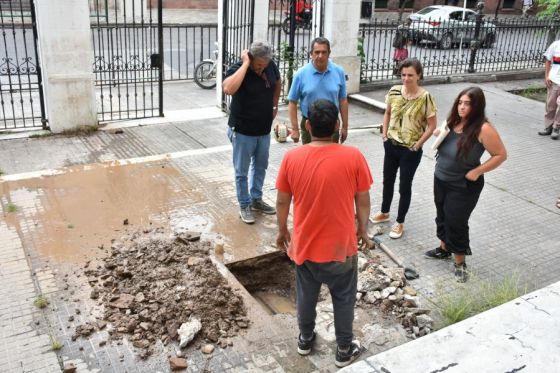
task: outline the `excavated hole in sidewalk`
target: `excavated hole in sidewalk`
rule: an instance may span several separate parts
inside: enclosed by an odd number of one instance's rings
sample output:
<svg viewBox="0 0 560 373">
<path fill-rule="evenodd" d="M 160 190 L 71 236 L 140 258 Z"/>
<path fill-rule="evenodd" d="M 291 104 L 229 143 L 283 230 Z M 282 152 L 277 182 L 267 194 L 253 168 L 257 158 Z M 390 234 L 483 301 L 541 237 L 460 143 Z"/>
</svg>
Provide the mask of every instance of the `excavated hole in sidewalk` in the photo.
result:
<svg viewBox="0 0 560 373">
<path fill-rule="evenodd" d="M 231 263 L 227 265 L 228 269 L 263 308 L 269 315 L 282 314 L 290 314 L 295 315 L 296 311 L 295 304 L 296 295 L 295 290 L 295 274 L 292 262 L 284 253 L 280 252 L 271 253 L 241 261 Z"/>
</svg>

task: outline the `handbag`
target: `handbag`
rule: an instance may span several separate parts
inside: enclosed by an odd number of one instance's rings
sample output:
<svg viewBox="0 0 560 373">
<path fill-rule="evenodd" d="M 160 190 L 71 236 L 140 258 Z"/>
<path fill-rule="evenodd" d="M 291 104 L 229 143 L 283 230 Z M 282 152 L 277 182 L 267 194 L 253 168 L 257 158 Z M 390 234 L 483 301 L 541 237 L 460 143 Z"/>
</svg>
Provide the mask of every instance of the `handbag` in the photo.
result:
<svg viewBox="0 0 560 373">
<path fill-rule="evenodd" d="M 434 142 L 433 142 L 431 147 L 432 151 L 436 152 L 438 148 L 443 141 L 446 137 L 449 134 L 450 130 L 447 124 L 446 120 L 444 120 L 441 125 L 438 129 L 439 133 Z"/>
</svg>

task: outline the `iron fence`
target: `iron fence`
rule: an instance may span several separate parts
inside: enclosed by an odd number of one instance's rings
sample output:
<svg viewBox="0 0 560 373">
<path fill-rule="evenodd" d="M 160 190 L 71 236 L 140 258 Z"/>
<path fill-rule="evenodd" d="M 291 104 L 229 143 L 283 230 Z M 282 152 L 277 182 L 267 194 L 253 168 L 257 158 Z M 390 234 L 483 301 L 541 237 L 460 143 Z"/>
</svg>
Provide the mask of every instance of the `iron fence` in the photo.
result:
<svg viewBox="0 0 560 373">
<path fill-rule="evenodd" d="M 403 47 L 407 50 L 409 57 L 417 58 L 422 62 L 425 76 L 448 76 L 470 72 L 494 72 L 531 69 L 542 67 L 543 53 L 558 31 L 560 22 L 549 19 L 544 20 L 532 19 L 495 19 L 481 21 L 479 35 L 475 38 L 476 22 L 472 21 L 461 24 L 438 20 L 427 20 L 420 24 L 399 24 L 394 20 L 376 20 L 368 24 L 360 24 L 358 54 L 361 58 L 361 82 L 366 83 L 379 80 L 395 78 L 395 68 L 398 62 L 395 58 L 397 35 L 404 35 L 406 40 Z M 471 55 L 475 43 L 477 46 L 475 56 L 471 63 Z"/>
<path fill-rule="evenodd" d="M 2 37 L 0 39 L 1 50 L 0 55 L 0 130 L 7 129 L 16 129 L 32 127 L 40 127 L 47 128 L 47 124 L 43 96 L 40 66 L 37 51 L 37 34 L 33 1 L 27 0 L 15 0 L 9 1 L 1 0 L 0 5 L 0 28 Z"/>
<path fill-rule="evenodd" d="M 268 40 L 274 48 L 274 61 L 280 70 L 283 88 L 281 92 L 280 102 L 284 102 L 288 94 L 293 75 L 298 69 L 310 61 L 310 45 L 313 38 L 324 35 L 324 16 L 326 0 L 308 0 L 304 1 L 290 0 L 270 0 L 269 13 Z"/>
</svg>

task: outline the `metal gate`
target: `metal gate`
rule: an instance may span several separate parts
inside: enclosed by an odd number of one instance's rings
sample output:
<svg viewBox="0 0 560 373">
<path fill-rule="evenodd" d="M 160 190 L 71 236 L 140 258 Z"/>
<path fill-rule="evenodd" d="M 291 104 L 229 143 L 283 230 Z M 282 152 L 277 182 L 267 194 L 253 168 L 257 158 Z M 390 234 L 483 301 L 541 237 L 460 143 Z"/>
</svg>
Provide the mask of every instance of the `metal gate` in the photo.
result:
<svg viewBox="0 0 560 373">
<path fill-rule="evenodd" d="M 314 37 L 324 36 L 324 20 L 325 8 L 327 0 L 270 0 L 269 13 L 268 39 L 274 47 L 275 52 L 274 59 L 279 68 L 283 85 L 280 98 L 281 102 L 285 101 L 291 85 L 293 74 L 310 60 L 310 45 Z"/>
<path fill-rule="evenodd" d="M 0 130 L 15 130 L 25 128 L 41 127 L 47 129 L 47 123 L 43 95 L 41 70 L 38 56 L 36 20 L 33 0 L 0 0 L 0 25 L 2 33 L 0 53 Z"/>
<path fill-rule="evenodd" d="M 90 4 L 94 58 L 93 70 L 95 77 L 98 117 L 99 121 L 106 121 L 163 116 L 163 39 L 162 16 L 162 0 L 89 0 Z"/>
<path fill-rule="evenodd" d="M 224 77 L 230 66 L 240 60 L 241 52 L 245 49 L 249 47 L 253 40 L 253 27 L 255 0 L 229 0 L 223 2 L 223 24 L 222 47 L 222 73 Z M 229 111 L 229 106 L 230 98 L 222 92 L 222 110 Z"/>
</svg>

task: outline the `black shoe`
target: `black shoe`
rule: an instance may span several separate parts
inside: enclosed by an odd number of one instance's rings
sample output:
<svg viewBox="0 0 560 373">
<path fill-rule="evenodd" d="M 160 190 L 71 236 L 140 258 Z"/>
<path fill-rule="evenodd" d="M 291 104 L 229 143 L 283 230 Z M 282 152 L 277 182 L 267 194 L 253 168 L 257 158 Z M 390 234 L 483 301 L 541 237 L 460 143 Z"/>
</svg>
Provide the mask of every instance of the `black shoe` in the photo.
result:
<svg viewBox="0 0 560 373">
<path fill-rule="evenodd" d="M 356 360 L 363 350 L 361 346 L 359 341 L 356 340 L 351 343 L 351 345 L 345 349 L 341 349 L 338 345 L 336 352 L 335 365 L 340 368 L 344 367 L 350 364 L 355 360 Z"/>
<path fill-rule="evenodd" d="M 556 140 L 558 140 L 560 136 L 560 128 L 557 127 L 552 130 L 551 139 Z"/>
<path fill-rule="evenodd" d="M 445 250 L 441 249 L 441 247 L 438 247 L 434 249 L 426 252 L 424 253 L 425 257 L 432 259 L 447 259 L 451 257 L 451 253 Z"/>
<path fill-rule="evenodd" d="M 463 283 L 467 282 L 469 275 L 468 270 L 467 272 L 467 267 L 466 263 L 458 264 L 454 263 L 454 271 L 455 277 L 457 282 L 462 283 Z"/>
<path fill-rule="evenodd" d="M 552 134 L 552 126 L 548 126 L 550 127 L 547 127 L 543 130 L 538 132 L 539 135 L 543 136 L 547 136 Z"/>
<path fill-rule="evenodd" d="M 261 199 L 257 199 L 259 200 L 254 200 L 251 204 L 251 209 L 255 211 L 259 211 L 265 214 L 272 215 L 274 215 L 276 212 L 275 208 L 271 206 L 266 203 Z"/>
<path fill-rule="evenodd" d="M 298 348 L 297 350 L 300 355 L 304 356 L 308 355 L 311 351 L 316 337 L 316 333 L 314 331 L 312 337 L 310 340 L 306 340 L 302 339 L 301 333 L 298 337 Z"/>
</svg>

